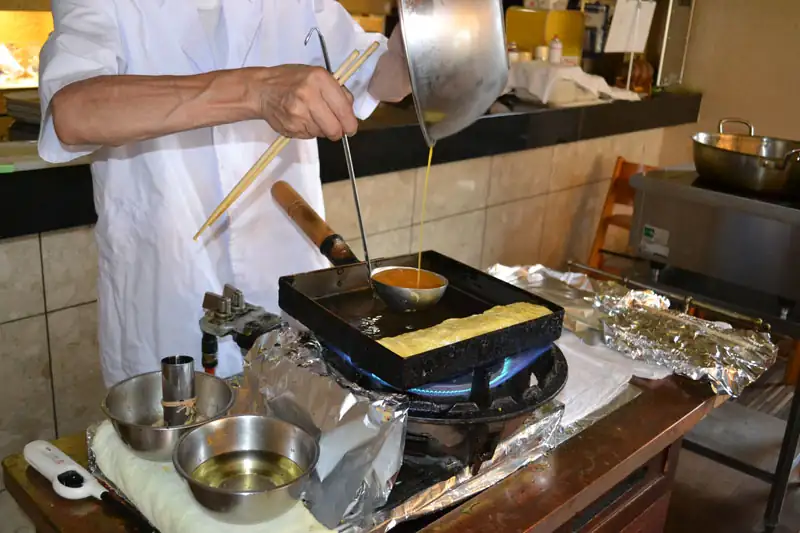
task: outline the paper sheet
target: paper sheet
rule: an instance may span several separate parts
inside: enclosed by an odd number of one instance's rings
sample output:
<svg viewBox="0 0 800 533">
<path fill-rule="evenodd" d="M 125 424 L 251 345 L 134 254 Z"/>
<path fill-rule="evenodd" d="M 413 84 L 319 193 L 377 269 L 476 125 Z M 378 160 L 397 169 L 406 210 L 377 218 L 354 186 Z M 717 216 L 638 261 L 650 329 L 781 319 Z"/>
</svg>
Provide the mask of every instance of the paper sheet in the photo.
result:
<svg viewBox="0 0 800 533">
<path fill-rule="evenodd" d="M 218 533 L 223 531 L 233 533 L 323 533 L 331 531 L 320 525 L 300 502 L 277 519 L 253 526 L 240 526 L 223 523 L 210 516 L 192 497 L 187 485 L 175 471 L 172 463 L 155 463 L 138 458 L 123 443 L 107 420 L 98 429 L 92 445 L 98 467 L 111 482 L 124 493 L 161 533 Z"/>
<path fill-rule="evenodd" d="M 669 369 L 632 360 L 602 345 L 591 346 L 584 343 L 574 334 L 565 330 L 560 339 L 556 343 L 563 353 L 568 362 L 569 370 L 567 383 L 557 399 L 565 405 L 565 412 L 561 422 L 562 427 L 567 427 L 609 403 L 623 391 L 633 376 L 649 379 L 661 379 L 672 374 Z"/>
<path fill-rule="evenodd" d="M 605 49 L 606 53 L 630 52 L 637 53 L 644 52 L 651 28 L 656 5 L 656 1 L 622 0 L 617 1 Z"/>
</svg>

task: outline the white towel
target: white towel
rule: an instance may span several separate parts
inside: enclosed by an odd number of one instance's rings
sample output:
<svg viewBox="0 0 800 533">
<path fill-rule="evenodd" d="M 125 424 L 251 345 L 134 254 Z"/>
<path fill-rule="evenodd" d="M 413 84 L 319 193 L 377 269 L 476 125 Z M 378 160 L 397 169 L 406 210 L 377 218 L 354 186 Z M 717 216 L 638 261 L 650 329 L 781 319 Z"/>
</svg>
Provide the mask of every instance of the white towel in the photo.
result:
<svg viewBox="0 0 800 533">
<path fill-rule="evenodd" d="M 579 66 L 555 65 L 542 61 L 524 61 L 511 64 L 506 92 L 514 91 L 521 99 L 535 99 L 545 104 L 562 105 L 596 102 L 603 100 L 620 100 L 637 101 L 641 98 L 634 92 L 609 86 L 602 77 L 586 73 Z"/>
<path fill-rule="evenodd" d="M 106 421 L 98 429 L 92 445 L 97 464 L 107 478 L 124 493 L 161 533 L 218 533 L 222 531 L 233 533 L 322 533 L 331 531 L 320 525 L 303 504 L 299 503 L 278 518 L 261 524 L 250 526 L 240 526 L 223 523 L 210 516 L 193 498 L 186 483 L 175 471 L 172 463 L 157 463 L 144 460 L 133 454 L 124 444 L 113 429 L 110 423 Z"/>
</svg>

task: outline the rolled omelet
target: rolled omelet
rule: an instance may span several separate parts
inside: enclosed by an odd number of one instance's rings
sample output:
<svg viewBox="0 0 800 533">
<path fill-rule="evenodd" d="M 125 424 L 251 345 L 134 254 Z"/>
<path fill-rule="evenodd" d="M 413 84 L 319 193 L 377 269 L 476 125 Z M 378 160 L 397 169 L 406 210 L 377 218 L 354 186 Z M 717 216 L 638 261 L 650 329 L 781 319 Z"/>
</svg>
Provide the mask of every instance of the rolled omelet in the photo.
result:
<svg viewBox="0 0 800 533">
<path fill-rule="evenodd" d="M 512 304 L 494 307 L 483 313 L 463 318 L 449 319 L 437 325 L 432 327 L 378 340 L 380 344 L 404 358 L 409 357 L 494 331 L 526 322 L 550 314 L 550 310 L 545 307 L 524 302 L 519 302 Z"/>
</svg>

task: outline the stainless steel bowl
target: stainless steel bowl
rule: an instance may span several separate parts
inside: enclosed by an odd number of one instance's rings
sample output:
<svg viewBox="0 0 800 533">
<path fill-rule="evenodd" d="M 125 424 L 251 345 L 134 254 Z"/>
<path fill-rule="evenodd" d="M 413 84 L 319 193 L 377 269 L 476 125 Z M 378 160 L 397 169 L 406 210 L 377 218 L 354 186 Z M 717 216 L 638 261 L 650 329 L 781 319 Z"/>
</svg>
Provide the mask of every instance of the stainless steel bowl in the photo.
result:
<svg viewBox="0 0 800 533">
<path fill-rule="evenodd" d="M 222 418 L 190 431 L 181 440 L 175 450 L 173 460 L 176 470 L 188 483 L 194 498 L 218 520 L 233 524 L 247 525 L 261 523 L 277 517 L 291 508 L 299 499 L 319 458 L 319 447 L 316 439 L 297 426 L 271 417 L 250 415 Z M 290 482 L 277 485 L 270 479 L 254 469 L 259 452 L 266 452 L 289 459 L 300 469 L 301 474 Z M 209 459 L 235 454 L 236 462 L 227 464 L 225 472 L 230 475 L 218 486 L 195 479 L 192 474 Z"/>
<path fill-rule="evenodd" d="M 448 281 L 445 277 L 430 271 L 422 270 L 438 278 L 442 283 L 441 287 L 429 289 L 406 288 L 385 284 L 374 278 L 376 274 L 389 270 L 410 270 L 416 272 L 417 268 L 389 266 L 373 269 L 371 273 L 374 290 L 389 308 L 395 311 L 406 312 L 423 310 L 437 304 L 445 294 L 448 286 Z"/>
<path fill-rule="evenodd" d="M 427 143 L 431 146 L 438 140 L 461 131 L 483 115 L 504 90 L 508 79 L 508 61 L 504 29 L 502 1 L 496 0 L 402 0 L 398 3 L 402 33 L 409 66 L 411 85 L 417 113 Z"/>
<path fill-rule="evenodd" d="M 150 461 L 167 462 L 171 460 L 173 451 L 181 437 L 193 429 L 212 420 L 227 415 L 235 402 L 235 393 L 228 383 L 216 377 L 200 372 L 195 372 L 195 390 L 197 398 L 196 408 L 199 422 L 178 427 L 159 427 L 153 426 L 163 419 L 162 394 L 162 373 L 157 371 L 136 376 L 117 384 L 111 388 L 101 406 L 105 415 L 110 421 L 123 442 L 138 456 Z"/>
</svg>

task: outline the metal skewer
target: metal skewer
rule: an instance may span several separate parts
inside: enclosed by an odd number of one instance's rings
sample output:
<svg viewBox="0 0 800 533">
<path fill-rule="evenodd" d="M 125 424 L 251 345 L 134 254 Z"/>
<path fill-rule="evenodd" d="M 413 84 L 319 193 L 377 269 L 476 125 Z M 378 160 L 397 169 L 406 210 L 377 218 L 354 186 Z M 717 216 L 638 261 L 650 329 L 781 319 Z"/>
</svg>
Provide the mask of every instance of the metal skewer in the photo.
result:
<svg viewBox="0 0 800 533">
<path fill-rule="evenodd" d="M 356 179 L 348 137 L 345 134 L 342 139 L 347 168 L 348 173 L 352 188 L 360 233 L 364 250 L 365 262 L 367 267 L 370 284 L 372 286 L 372 268 L 368 248 L 366 235 L 364 227 L 358 192 L 356 183 Z M 315 32 L 318 36 L 326 68 L 332 75 L 333 72 L 325 40 L 320 30 L 316 26 L 308 32 L 305 41 L 306 46 Z"/>
</svg>

